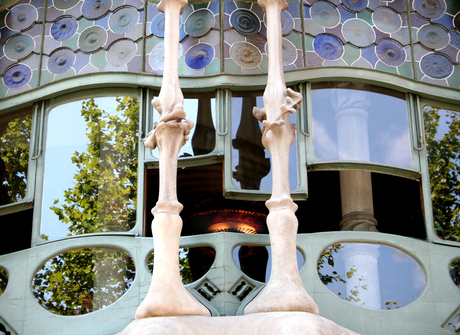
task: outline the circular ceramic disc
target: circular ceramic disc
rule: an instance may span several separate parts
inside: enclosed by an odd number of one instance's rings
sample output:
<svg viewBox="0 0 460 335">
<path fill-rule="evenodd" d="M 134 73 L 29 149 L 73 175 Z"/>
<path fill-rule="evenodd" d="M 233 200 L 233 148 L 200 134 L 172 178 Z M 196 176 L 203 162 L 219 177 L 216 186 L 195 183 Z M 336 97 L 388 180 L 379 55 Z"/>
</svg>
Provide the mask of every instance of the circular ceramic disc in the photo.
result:
<svg viewBox="0 0 460 335">
<path fill-rule="evenodd" d="M 139 20 L 139 12 L 133 7 L 124 7 L 111 14 L 109 21 L 109 26 L 112 31 L 116 33 L 126 33 L 132 30 L 137 24 Z"/>
<path fill-rule="evenodd" d="M 3 81 L 6 86 L 13 89 L 21 88 L 29 83 L 32 77 L 32 73 L 31 69 L 27 66 L 23 64 L 18 64 L 13 66 L 6 70 L 3 76 Z"/>
<path fill-rule="evenodd" d="M 215 21 L 214 14 L 210 10 L 206 9 L 201 9 L 194 12 L 188 16 L 185 22 L 185 32 L 189 35 L 193 37 L 200 37 L 204 35 L 209 32 L 214 25 Z"/>
<path fill-rule="evenodd" d="M 151 30 L 152 34 L 156 36 L 161 38 L 164 37 L 165 25 L 165 14 L 163 13 L 158 13 L 153 19 L 151 25 Z"/>
<path fill-rule="evenodd" d="M 233 44 L 230 48 L 230 55 L 234 62 L 239 66 L 246 69 L 251 69 L 256 68 L 260 65 L 262 61 L 262 57 L 261 53 L 257 47 L 250 43 L 241 41 Z"/>
<path fill-rule="evenodd" d="M 368 0 L 342 0 L 343 5 L 348 9 L 355 12 L 360 12 L 366 9 L 366 8 L 368 4 Z"/>
<path fill-rule="evenodd" d="M 53 4 L 56 9 L 63 10 L 67 10 L 75 6 L 79 1 L 80 0 L 53 0 Z"/>
<path fill-rule="evenodd" d="M 406 54 L 404 48 L 400 44 L 395 41 L 388 39 L 381 39 L 377 45 L 376 50 L 377 55 L 380 60 L 385 64 L 389 66 L 396 67 L 400 66 L 405 63 L 406 58 Z"/>
<path fill-rule="evenodd" d="M 185 61 L 187 65 L 191 68 L 196 70 L 204 68 L 210 64 L 214 58 L 214 53 L 215 55 L 214 49 L 210 44 L 204 43 L 200 43 L 190 48 L 187 52 L 185 56 Z"/>
<path fill-rule="evenodd" d="M 154 48 L 151 53 L 149 60 L 151 67 L 156 70 L 160 70 L 160 71 L 164 70 L 164 42 L 159 42 Z M 183 53 L 183 45 L 179 44 L 178 58 L 179 60 Z"/>
<path fill-rule="evenodd" d="M 72 17 L 64 17 L 59 19 L 55 22 L 53 24 L 51 27 L 51 34 L 55 40 L 62 41 L 67 40 L 73 36 L 76 32 L 78 28 L 78 22 Z"/>
<path fill-rule="evenodd" d="M 289 35 L 292 31 L 294 28 L 294 21 L 290 13 L 285 11 L 282 11 L 281 14 L 281 23 L 282 35 Z"/>
<path fill-rule="evenodd" d="M 450 76 L 453 70 L 453 66 L 450 60 L 445 55 L 435 53 L 431 53 L 424 56 L 421 60 L 420 65 L 423 72 L 428 76 L 435 79 L 444 79 Z"/>
<path fill-rule="evenodd" d="M 85 1 L 82 6 L 81 10 L 84 17 L 88 19 L 94 19 L 98 18 L 102 16 L 110 9 L 112 5 L 112 1 L 110 0 L 85 0 Z"/>
<path fill-rule="evenodd" d="M 131 61 L 135 56 L 137 52 L 137 46 L 132 40 L 124 39 L 125 40 L 120 40 L 112 44 L 108 50 L 106 56 L 108 62 L 112 65 L 117 66 L 121 66 L 125 65 Z"/>
<path fill-rule="evenodd" d="M 33 38 L 28 35 L 23 34 L 19 35 L 16 35 L 10 38 L 6 43 L 4 47 L 4 52 L 7 57 L 12 60 L 18 60 L 27 57 L 35 48 L 35 42 Z"/>
<path fill-rule="evenodd" d="M 290 41 L 284 38 L 283 37 L 282 44 L 282 48 L 283 66 L 287 66 L 293 64 L 297 59 L 297 50 L 294 44 Z"/>
<path fill-rule="evenodd" d="M 458 30 L 456 31 L 460 31 L 460 12 L 456 14 L 453 20 L 454 27 Z"/>
<path fill-rule="evenodd" d="M 393 33 L 397 31 L 401 28 L 402 22 L 400 15 L 391 9 L 386 7 L 380 7 L 375 10 L 372 16 L 373 21 L 376 27 L 381 31 L 387 33 Z"/>
<path fill-rule="evenodd" d="M 422 44 L 428 48 L 433 49 L 441 49 L 449 44 L 449 36 L 446 30 L 442 27 L 438 25 L 432 24 L 423 25 L 419 30 L 417 35 L 419 40 Z"/>
<path fill-rule="evenodd" d="M 359 47 L 365 47 L 370 45 L 374 42 L 376 37 L 373 28 L 366 21 L 359 19 L 349 19 L 343 24 L 342 28 L 342 32 L 345 39 L 355 45 Z"/>
<path fill-rule="evenodd" d="M 75 54 L 71 49 L 67 48 L 62 48 L 57 50 L 51 54 L 48 60 L 48 70 L 52 73 L 56 74 L 60 74 L 65 72 L 69 70 L 74 64 L 76 59 Z"/>
<path fill-rule="evenodd" d="M 422 16 L 426 18 L 433 19 L 437 19 L 443 16 L 446 10 L 446 4 L 444 0 L 414 0 L 413 5 L 414 9 Z"/>
<path fill-rule="evenodd" d="M 5 17 L 5 23 L 8 28 L 14 31 L 20 31 L 30 27 L 38 18 L 38 13 L 36 9 L 32 5 L 26 4 L 21 4 L 16 6 L 9 11 Z"/>
<path fill-rule="evenodd" d="M 252 12 L 246 9 L 237 9 L 231 14 L 230 18 L 230 22 L 233 28 L 242 34 L 247 35 L 253 35 L 259 32 L 260 28 L 260 21 L 258 17 Z"/>
<path fill-rule="evenodd" d="M 337 26 L 340 21 L 340 14 L 338 10 L 335 6 L 330 3 L 323 1 L 316 1 L 312 6 L 310 10 L 310 14 L 313 20 L 318 24 L 324 27 L 331 28 Z"/>
<path fill-rule="evenodd" d="M 86 52 L 91 52 L 96 50 L 104 46 L 106 42 L 108 37 L 107 33 L 104 29 L 99 26 L 92 26 L 85 29 L 81 34 L 79 38 L 79 47 L 81 51 Z"/>
<path fill-rule="evenodd" d="M 344 50 L 341 41 L 337 37 L 330 35 L 326 34 L 322 34 L 317 36 L 314 40 L 314 49 L 317 54 L 322 58 L 328 60 L 335 60 L 339 59 L 342 55 Z"/>
</svg>

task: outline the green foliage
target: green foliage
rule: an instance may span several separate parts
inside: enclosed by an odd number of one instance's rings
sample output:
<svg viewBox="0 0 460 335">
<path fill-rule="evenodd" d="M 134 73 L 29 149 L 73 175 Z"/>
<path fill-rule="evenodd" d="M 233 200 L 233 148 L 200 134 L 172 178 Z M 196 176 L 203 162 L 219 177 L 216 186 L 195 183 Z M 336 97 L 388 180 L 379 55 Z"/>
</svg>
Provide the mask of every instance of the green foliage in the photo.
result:
<svg viewBox="0 0 460 335">
<path fill-rule="evenodd" d="M 136 219 L 138 147 L 138 123 L 139 105 L 137 99 L 130 97 L 123 97 L 116 100 L 118 104 L 116 109 L 117 113 L 112 115 L 105 111 L 98 108 L 93 99 L 83 100 L 81 114 L 87 125 L 87 133 L 88 143 L 86 152 L 75 152 L 71 159 L 78 169 L 74 177 L 75 185 L 64 191 L 64 203 L 60 204 L 57 199 L 51 208 L 61 221 L 69 225 L 71 235 L 109 231 L 128 231 L 134 227 Z"/>
<path fill-rule="evenodd" d="M 8 281 L 8 275 L 5 269 L 1 268 L 0 269 L 0 296 L 2 295 L 6 288 Z"/>
<path fill-rule="evenodd" d="M 431 194 L 435 227 L 438 236 L 444 239 L 460 242 L 460 162 L 460 113 L 441 109 L 433 107 L 428 107 L 424 109 L 425 131 L 430 178 Z M 438 131 L 442 113 L 447 118 L 448 130 L 446 134 L 439 134 Z"/>
<path fill-rule="evenodd" d="M 332 271 L 332 275 L 324 274 L 319 270 L 323 269 L 326 263 L 330 266 L 334 268 L 334 254 L 338 253 L 343 246 L 339 243 L 337 243 L 332 245 L 325 249 L 321 255 L 320 259 L 318 260 L 318 264 L 317 268 L 320 279 L 325 286 L 334 282 L 338 282 L 347 283 L 340 274 L 339 276 L 336 271 Z"/>
<path fill-rule="evenodd" d="M 27 184 L 27 174 L 29 158 L 29 154 L 32 119 L 31 115 L 26 116 L 14 119 L 5 125 L 0 124 L 0 156 L 0 205 L 17 202 L 25 197 Z"/>
<path fill-rule="evenodd" d="M 56 256 L 44 264 L 34 277 L 32 284 L 33 293 L 36 300 L 45 308 L 56 314 L 63 315 L 77 315 L 90 313 L 103 308 L 113 303 L 124 294 L 133 282 L 135 275 L 133 261 L 126 252 L 112 249 L 77 249 Z"/>
</svg>

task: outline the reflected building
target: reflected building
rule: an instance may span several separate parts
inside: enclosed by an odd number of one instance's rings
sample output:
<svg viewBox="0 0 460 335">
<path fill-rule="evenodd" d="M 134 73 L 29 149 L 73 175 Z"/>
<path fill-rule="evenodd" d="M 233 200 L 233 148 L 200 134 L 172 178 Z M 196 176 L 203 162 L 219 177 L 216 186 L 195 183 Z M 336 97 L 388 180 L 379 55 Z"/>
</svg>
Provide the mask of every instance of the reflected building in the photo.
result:
<svg viewBox="0 0 460 335">
<path fill-rule="evenodd" d="M 296 125 L 296 137 L 289 151 L 289 188 L 298 210 L 297 261 L 303 285 L 319 307 L 319 315 L 360 334 L 455 334 L 460 327 L 460 164 L 460 4 L 455 0 L 362 1 L 338 0 L 292 0 L 281 14 L 283 68 L 286 85 L 302 95 L 303 101 L 289 120 Z M 1 0 L 0 31 L 0 221 L 2 232 L 0 263 L 0 331 L 12 334 L 117 334 L 133 321 L 136 309 L 146 296 L 155 264 L 151 225 L 160 187 L 159 152 L 141 145 L 160 118 L 150 102 L 160 94 L 165 62 L 165 17 L 155 1 L 41 0 Z M 257 1 L 189 1 L 179 19 L 179 44 L 177 64 L 186 115 L 194 124 L 187 142 L 179 151 L 176 189 L 183 222 L 178 260 L 183 285 L 214 317 L 242 315 L 244 309 L 264 287 L 270 275 L 272 255 L 265 202 L 272 192 L 273 158 L 262 142 L 263 125 L 253 115 L 253 107 L 262 108 L 268 71 L 267 16 Z"/>
</svg>

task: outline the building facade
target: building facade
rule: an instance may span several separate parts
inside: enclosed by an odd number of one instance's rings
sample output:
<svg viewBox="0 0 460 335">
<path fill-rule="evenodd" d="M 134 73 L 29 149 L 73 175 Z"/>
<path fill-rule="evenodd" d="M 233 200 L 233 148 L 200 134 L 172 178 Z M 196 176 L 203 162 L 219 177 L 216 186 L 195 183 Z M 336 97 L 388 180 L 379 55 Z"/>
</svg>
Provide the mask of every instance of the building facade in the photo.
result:
<svg viewBox="0 0 460 335">
<path fill-rule="evenodd" d="M 289 116 L 298 131 L 289 153 L 289 181 L 292 197 L 298 206 L 297 260 L 303 285 L 318 305 L 320 315 L 361 334 L 455 334 L 460 328 L 460 225 L 459 221 L 460 171 L 460 2 L 453 0 L 303 0 L 293 0 L 281 15 L 283 68 L 286 85 L 304 97 L 296 113 Z M 2 230 L 0 265 L 0 331 L 12 334 L 114 334 L 124 329 L 134 318 L 135 311 L 147 293 L 154 263 L 150 212 L 157 202 L 159 185 L 159 153 L 141 144 L 159 118 L 150 101 L 159 94 L 164 66 L 165 17 L 155 3 L 138 0 L 6 0 L 1 2 L 0 51 L 0 223 Z M 189 291 L 216 316 L 239 315 L 270 278 L 271 252 L 265 203 L 272 190 L 272 160 L 261 141 L 262 126 L 253 115 L 253 107 L 263 107 L 263 93 L 268 77 L 267 16 L 256 2 L 219 0 L 189 2 L 180 17 L 178 68 L 187 116 L 194 124 L 187 142 L 179 152 L 177 175 L 177 198 L 184 206 L 179 258 L 182 281 Z"/>
</svg>

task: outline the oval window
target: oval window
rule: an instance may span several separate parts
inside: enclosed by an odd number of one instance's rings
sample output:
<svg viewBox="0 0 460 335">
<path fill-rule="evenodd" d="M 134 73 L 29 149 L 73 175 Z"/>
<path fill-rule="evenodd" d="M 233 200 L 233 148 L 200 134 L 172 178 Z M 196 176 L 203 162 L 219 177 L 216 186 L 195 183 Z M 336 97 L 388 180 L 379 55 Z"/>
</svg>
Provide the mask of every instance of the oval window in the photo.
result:
<svg viewBox="0 0 460 335">
<path fill-rule="evenodd" d="M 460 288 L 460 260 L 455 260 L 457 261 L 452 262 L 450 266 L 450 275 L 455 285 L 459 288 Z"/>
<path fill-rule="evenodd" d="M 406 253 L 398 249 L 384 245 L 364 243 L 338 243 L 330 246 L 323 251 L 318 262 L 318 274 L 324 285 L 335 294 L 344 300 L 366 309 L 381 310 L 396 309 L 410 304 L 418 298 L 425 288 L 426 280 L 425 272 L 417 261 Z"/>
<path fill-rule="evenodd" d="M 179 257 L 180 273 L 183 285 L 189 284 L 201 278 L 208 272 L 212 265 L 214 261 L 216 253 L 214 249 L 209 247 L 196 247 L 192 248 L 179 248 Z M 154 261 L 154 252 L 152 252 L 148 259 L 148 266 L 150 273 L 153 273 Z"/>
<path fill-rule="evenodd" d="M 3 295 L 4 292 L 7 286 L 8 282 L 8 275 L 7 271 L 3 268 L 0 267 L 0 296 Z"/>
<path fill-rule="evenodd" d="M 233 259 L 242 272 L 246 274 L 247 276 L 260 282 L 268 282 L 271 272 L 271 246 L 237 246 L 233 251 Z M 300 270 L 304 263 L 304 257 L 299 250 L 297 250 L 297 264 Z"/>
<path fill-rule="evenodd" d="M 36 300 L 41 306 L 55 314 L 69 316 L 87 314 L 107 307 L 115 302 L 129 289 L 135 278 L 135 267 L 131 256 L 123 250 L 108 248 L 87 248 L 71 250 L 55 256 L 44 263 L 34 276 L 32 283 L 33 294 Z"/>
</svg>

